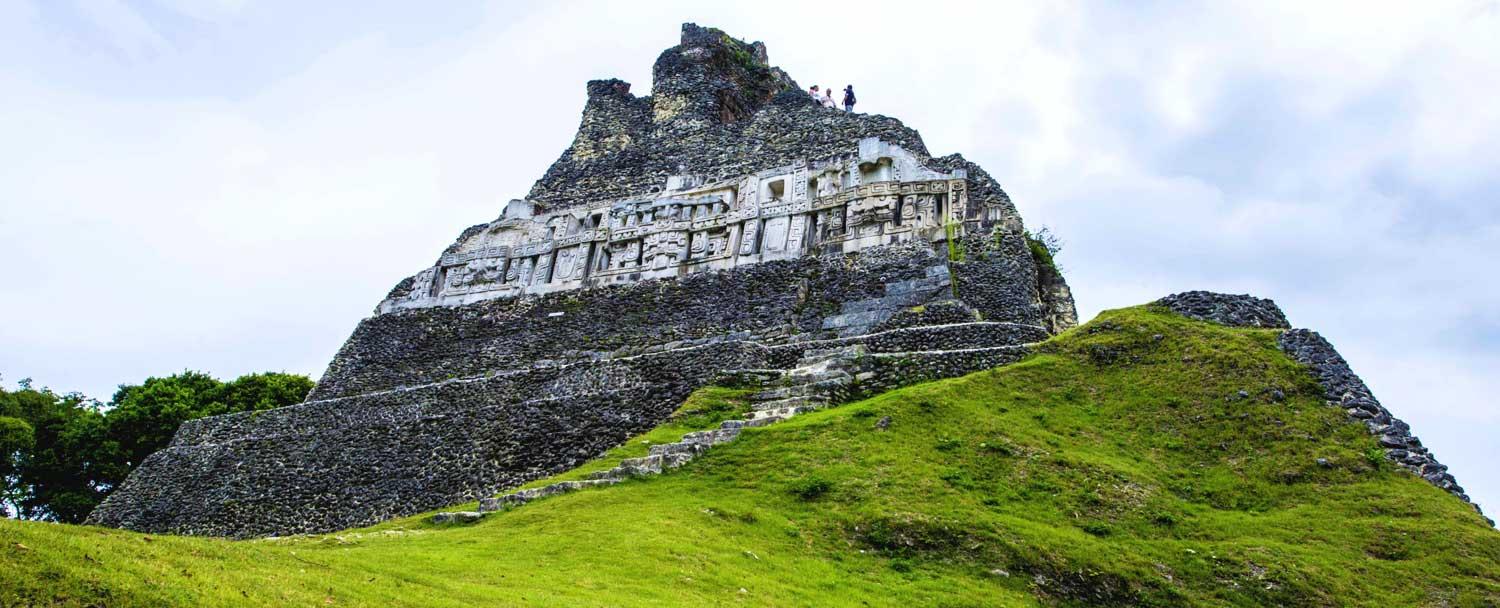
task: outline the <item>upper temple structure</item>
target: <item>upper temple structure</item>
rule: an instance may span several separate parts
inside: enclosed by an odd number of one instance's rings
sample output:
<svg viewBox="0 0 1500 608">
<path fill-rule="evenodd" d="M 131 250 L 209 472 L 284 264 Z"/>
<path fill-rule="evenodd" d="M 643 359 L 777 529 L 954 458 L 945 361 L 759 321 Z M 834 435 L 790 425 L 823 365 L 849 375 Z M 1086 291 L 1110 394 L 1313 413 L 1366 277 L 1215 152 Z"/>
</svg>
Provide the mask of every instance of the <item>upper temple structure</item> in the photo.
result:
<svg viewBox="0 0 1500 608">
<path fill-rule="evenodd" d="M 89 518 L 92 523 L 156 532 L 246 537 L 336 530 L 483 498 L 575 466 L 666 420 L 692 391 L 725 378 L 798 369 L 827 373 L 821 359 L 837 353 L 849 371 L 843 390 L 852 396 L 1017 361 L 1030 345 L 1077 324 L 1070 291 L 1042 245 L 1032 240 L 1009 197 L 985 171 L 957 155 L 931 157 L 918 133 L 893 118 L 822 108 L 783 71 L 769 65 L 765 46 L 732 38 L 719 30 L 685 24 L 680 44 L 663 52 L 654 65 L 651 95 L 636 97 L 622 80 L 589 81 L 581 123 L 571 145 L 524 196 L 497 207 L 498 218 L 470 227 L 424 268 L 420 259 L 349 337 L 304 403 L 280 409 L 185 422 L 169 447 L 149 457 Z"/>
<path fill-rule="evenodd" d="M 379 312 L 438 305 L 460 305 L 483 300 L 663 278 L 801 256 L 847 253 L 904 242 L 942 243 L 964 222 L 969 205 L 965 169 L 938 172 L 923 166 L 915 154 L 873 137 L 859 140 L 857 152 L 766 169 L 746 175 L 711 182 L 695 175 L 673 175 L 651 192 L 630 198 L 596 201 L 548 212 L 542 203 L 513 199 L 500 219 L 466 233 L 435 265 L 416 274 L 409 290 L 381 302 Z M 1004 219 L 1005 206 L 976 207 L 974 212 Z"/>
</svg>

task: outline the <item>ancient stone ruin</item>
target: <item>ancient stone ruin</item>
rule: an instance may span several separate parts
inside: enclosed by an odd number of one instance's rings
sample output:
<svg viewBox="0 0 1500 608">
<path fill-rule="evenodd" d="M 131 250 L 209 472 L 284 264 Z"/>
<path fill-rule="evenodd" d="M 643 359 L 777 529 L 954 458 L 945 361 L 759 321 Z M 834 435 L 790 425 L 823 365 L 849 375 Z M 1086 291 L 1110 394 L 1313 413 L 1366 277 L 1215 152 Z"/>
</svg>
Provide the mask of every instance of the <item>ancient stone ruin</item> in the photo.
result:
<svg viewBox="0 0 1500 608">
<path fill-rule="evenodd" d="M 441 514 L 438 519 L 466 521 L 540 497 L 677 467 L 745 429 L 911 383 L 959 375 L 1020 360 L 1036 343 L 1077 324 L 1068 285 L 1029 235 L 1008 196 L 986 172 L 957 155 L 932 158 L 917 133 L 892 118 L 823 108 L 782 71 L 768 65 L 765 47 L 687 23 L 680 44 L 663 52 L 654 65 L 652 95 L 639 98 L 620 80 L 592 81 L 577 137 L 524 198 L 510 201 L 497 219 L 470 227 L 429 266 L 400 282 L 348 339 L 304 403 L 282 409 L 193 420 L 181 426 L 169 447 L 149 457 L 89 516 L 90 523 L 154 532 L 244 537 L 332 531 L 480 499 L 480 511 Z M 1293 330 L 1274 302 L 1248 297 L 1187 291 L 1156 303 L 1199 320 L 1279 331 L 1280 347 L 1314 374 L 1333 405 L 1376 435 L 1386 458 L 1465 500 L 1464 490 L 1400 420 L 1384 409 L 1328 342 L 1309 330 Z M 750 416 L 684 438 L 588 478 L 515 492 L 516 486 L 573 468 L 667 419 L 690 393 L 709 382 L 761 381 Z"/>
<path fill-rule="evenodd" d="M 697 175 L 672 175 L 653 193 L 630 199 L 596 201 L 552 211 L 536 201 L 511 200 L 501 218 L 467 233 L 433 266 L 416 274 L 407 292 L 381 302 L 379 313 L 442 305 L 460 305 L 484 300 L 659 279 L 812 255 L 832 255 L 903 243 L 942 243 L 963 224 L 968 204 L 966 169 L 937 172 L 922 165 L 921 159 L 901 147 L 872 137 L 858 140 L 857 152 L 781 166 L 710 182 Z M 1006 208 L 996 205 L 981 210 L 1003 220 Z"/>
<path fill-rule="evenodd" d="M 891 118 L 822 108 L 785 73 L 768 65 L 765 47 L 687 23 L 680 44 L 663 52 L 654 65 L 652 95 L 637 98 L 622 80 L 592 81 L 576 139 L 523 199 L 510 201 L 496 220 L 470 227 L 432 265 L 401 281 L 347 340 L 305 403 L 277 410 L 200 419 L 184 424 L 169 447 L 149 457 L 90 517 L 90 522 L 145 531 L 243 537 L 337 530 L 486 497 L 573 467 L 666 420 L 690 392 L 735 369 L 794 375 L 826 353 L 858 353 L 859 373 L 839 382 L 850 395 L 1014 362 L 1032 344 L 1076 324 L 1073 302 L 1062 276 L 1033 247 L 1010 199 L 990 175 L 958 155 L 931 157 L 917 132 Z"/>
</svg>

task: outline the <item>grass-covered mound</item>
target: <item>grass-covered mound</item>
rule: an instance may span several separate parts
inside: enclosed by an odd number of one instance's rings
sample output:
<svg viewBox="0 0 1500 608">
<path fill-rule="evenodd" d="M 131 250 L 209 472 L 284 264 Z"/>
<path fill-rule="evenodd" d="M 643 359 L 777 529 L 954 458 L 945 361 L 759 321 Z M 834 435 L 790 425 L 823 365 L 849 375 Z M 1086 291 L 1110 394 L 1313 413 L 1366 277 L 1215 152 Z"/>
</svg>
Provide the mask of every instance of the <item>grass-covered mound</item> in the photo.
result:
<svg viewBox="0 0 1500 608">
<path fill-rule="evenodd" d="M 467 526 L 434 527 L 418 517 L 334 535 L 236 542 L 146 535 L 105 529 L 0 521 L 0 605 L 378 605 L 383 606 L 624 605 L 919 606 L 1098 605 L 1479 606 L 1500 604 L 1500 536 L 1461 501 L 1384 461 L 1373 437 L 1326 404 L 1309 375 L 1277 350 L 1274 331 L 1228 329 L 1145 307 L 1115 311 L 1046 344 L 1041 354 L 1004 368 L 910 388 L 756 430 L 669 474 L 541 500 Z M 690 408 L 706 422 L 734 411 L 736 394 L 721 391 Z"/>
</svg>

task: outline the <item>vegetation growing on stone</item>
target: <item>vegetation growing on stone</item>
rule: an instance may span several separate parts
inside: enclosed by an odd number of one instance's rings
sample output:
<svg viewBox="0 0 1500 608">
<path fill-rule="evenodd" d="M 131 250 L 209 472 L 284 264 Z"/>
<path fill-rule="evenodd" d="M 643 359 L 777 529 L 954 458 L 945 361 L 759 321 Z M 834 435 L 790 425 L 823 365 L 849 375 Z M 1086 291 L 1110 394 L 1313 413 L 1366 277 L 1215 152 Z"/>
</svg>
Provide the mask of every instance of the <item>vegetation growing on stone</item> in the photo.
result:
<svg viewBox="0 0 1500 608">
<path fill-rule="evenodd" d="M 749 409 L 748 395 L 754 392 L 755 388 L 732 388 L 716 386 L 709 386 L 698 390 L 688 397 L 680 408 L 663 424 L 644 434 L 634 437 L 617 447 L 575 469 L 562 474 L 538 480 L 522 485 L 518 489 L 534 488 L 561 481 L 585 479 L 590 473 L 607 470 L 618 465 L 622 460 L 647 456 L 650 446 L 678 442 L 686 433 L 714 428 L 721 422 L 742 417 Z"/>
<path fill-rule="evenodd" d="M 14 521 L 0 523 L 0 605 L 713 605 L 1144 605 L 1485 606 L 1500 602 L 1500 536 L 1464 502 L 1384 460 L 1375 438 L 1339 408 L 1326 406 L 1321 386 L 1278 348 L 1276 329 L 1233 329 L 1183 318 L 1156 306 L 1106 312 L 1093 322 L 1044 343 L 1038 354 L 1011 366 L 908 388 L 754 430 L 667 474 L 535 501 L 469 526 L 433 526 L 416 517 L 340 534 L 234 542 Z M 733 410 L 733 393 L 709 391 L 672 423 L 703 422 Z"/>
<path fill-rule="evenodd" d="M 1027 245 L 1038 268 L 1049 269 L 1053 273 L 1061 277 L 1061 272 L 1055 261 L 1054 257 L 1060 250 L 1060 241 L 1045 227 L 1035 234 L 1029 231 L 1024 232 Z"/>
<path fill-rule="evenodd" d="M 721 42 L 723 46 L 733 59 L 734 63 L 744 70 L 754 70 L 758 68 L 763 69 L 766 67 L 755 59 L 751 51 L 747 50 L 744 43 L 734 39 L 727 34 L 720 32 Z"/>
</svg>

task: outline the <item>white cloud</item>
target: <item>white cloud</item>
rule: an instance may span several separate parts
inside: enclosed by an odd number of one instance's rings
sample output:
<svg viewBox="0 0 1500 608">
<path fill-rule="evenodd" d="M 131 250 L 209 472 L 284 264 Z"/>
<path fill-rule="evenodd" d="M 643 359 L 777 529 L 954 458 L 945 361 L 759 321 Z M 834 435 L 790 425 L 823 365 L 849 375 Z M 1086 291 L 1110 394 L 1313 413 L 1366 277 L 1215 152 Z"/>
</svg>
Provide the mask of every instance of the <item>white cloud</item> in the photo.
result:
<svg viewBox="0 0 1500 608">
<path fill-rule="evenodd" d="M 240 16 L 249 4 L 249 0 L 154 0 L 154 2 L 174 12 L 186 15 L 204 22 L 224 22 L 231 21 Z"/>
<path fill-rule="evenodd" d="M 79 14 L 99 30 L 103 39 L 124 55 L 132 59 L 146 58 L 171 50 L 171 44 L 144 18 L 135 10 L 121 0 L 74 0 L 74 6 Z"/>
</svg>

